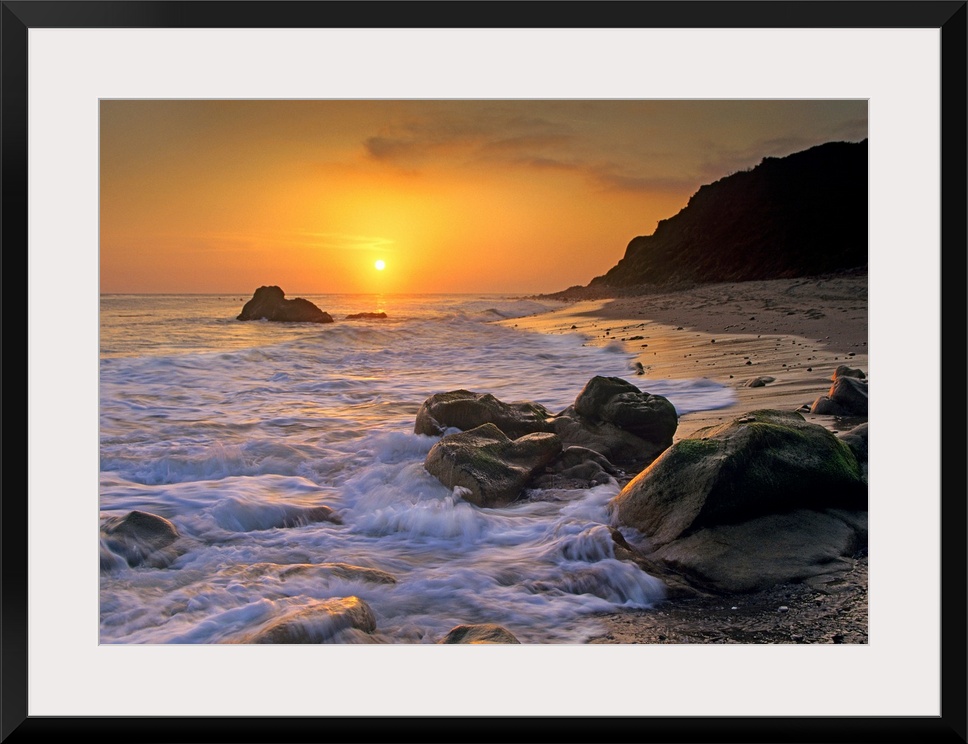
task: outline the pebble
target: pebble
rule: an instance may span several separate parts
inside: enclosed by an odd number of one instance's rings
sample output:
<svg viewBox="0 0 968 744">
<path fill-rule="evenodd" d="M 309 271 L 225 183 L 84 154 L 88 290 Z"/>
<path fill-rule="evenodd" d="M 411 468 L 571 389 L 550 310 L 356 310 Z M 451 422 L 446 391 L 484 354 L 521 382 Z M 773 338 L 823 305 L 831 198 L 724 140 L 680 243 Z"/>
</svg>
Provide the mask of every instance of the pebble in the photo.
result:
<svg viewBox="0 0 968 744">
<path fill-rule="evenodd" d="M 778 612 L 783 613 L 789 612 L 789 608 L 786 606 L 781 606 L 778 608 Z"/>
</svg>

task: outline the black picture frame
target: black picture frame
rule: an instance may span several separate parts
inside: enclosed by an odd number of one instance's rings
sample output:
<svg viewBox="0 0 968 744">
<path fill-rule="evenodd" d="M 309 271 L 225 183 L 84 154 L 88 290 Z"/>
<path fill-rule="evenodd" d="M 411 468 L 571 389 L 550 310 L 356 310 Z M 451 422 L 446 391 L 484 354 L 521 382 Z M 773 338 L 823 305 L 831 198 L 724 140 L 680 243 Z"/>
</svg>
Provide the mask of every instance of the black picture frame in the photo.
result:
<svg viewBox="0 0 968 744">
<path fill-rule="evenodd" d="M 765 2 L 669 2 L 453 3 L 126 1 L 2 0 L 0 18 L 2 41 L 2 132 L 2 244 L 5 249 L 7 318 L 2 348 L 6 358 L 5 422 L 8 487 L 0 505 L 2 537 L 2 577 L 0 741 L 21 742 L 94 736 L 121 742 L 201 741 L 272 742 L 419 740 L 423 742 L 545 740 L 563 742 L 633 741 L 858 742 L 966 742 L 966 528 L 965 411 L 964 351 L 966 338 L 966 140 L 966 37 L 968 5 L 964 0 L 892 0 Z M 27 489 L 16 475 L 26 471 L 27 363 L 26 317 L 10 309 L 26 306 L 27 200 L 27 47 L 30 28 L 361 28 L 374 26 L 378 17 L 381 28 L 467 27 L 467 18 L 477 18 L 486 27 L 555 28 L 934 28 L 941 33 L 942 249 L 942 369 L 946 383 L 941 409 L 942 540 L 941 716 L 934 717 L 513 717 L 251 717 L 33 717 L 27 715 Z"/>
</svg>

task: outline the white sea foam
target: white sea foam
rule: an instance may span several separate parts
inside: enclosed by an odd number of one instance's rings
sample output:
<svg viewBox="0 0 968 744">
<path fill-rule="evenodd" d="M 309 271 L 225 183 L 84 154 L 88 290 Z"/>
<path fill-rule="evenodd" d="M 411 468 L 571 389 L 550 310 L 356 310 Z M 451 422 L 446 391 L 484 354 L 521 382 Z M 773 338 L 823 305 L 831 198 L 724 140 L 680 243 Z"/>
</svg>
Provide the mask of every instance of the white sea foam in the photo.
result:
<svg viewBox="0 0 968 744">
<path fill-rule="evenodd" d="M 238 322 L 240 297 L 102 297 L 100 511 L 106 517 L 140 509 L 170 519 L 180 534 L 166 568 L 134 567 L 109 554 L 101 578 L 101 641 L 109 643 L 237 643 L 282 614 L 334 597 L 357 596 L 370 605 L 377 622 L 376 633 L 317 627 L 319 638 L 337 642 L 432 643 L 459 623 L 494 622 L 505 625 L 523 642 L 582 642 L 598 629 L 593 614 L 623 607 L 648 607 L 663 598 L 662 584 L 632 564 L 615 560 L 606 504 L 619 490 L 614 483 L 579 491 L 533 491 L 527 499 L 502 509 L 478 509 L 428 474 L 422 464 L 436 438 L 413 434 L 414 417 L 421 403 L 432 393 L 458 389 L 492 393 L 502 400 L 533 400 L 556 412 L 565 409 L 592 375 L 623 376 L 644 390 L 669 397 L 680 413 L 730 404 L 732 392 L 708 380 L 654 380 L 631 376 L 624 351 L 583 346 L 580 336 L 528 334 L 487 322 L 547 310 L 542 302 L 496 298 L 307 296 L 337 320 L 327 325 Z M 324 568 L 286 572 L 286 566 L 342 563 L 389 572 L 397 583 L 382 583 Z M 387 320 L 343 321 L 346 314 L 378 310 L 388 312 Z M 340 522 L 320 520 L 326 506 Z"/>
</svg>

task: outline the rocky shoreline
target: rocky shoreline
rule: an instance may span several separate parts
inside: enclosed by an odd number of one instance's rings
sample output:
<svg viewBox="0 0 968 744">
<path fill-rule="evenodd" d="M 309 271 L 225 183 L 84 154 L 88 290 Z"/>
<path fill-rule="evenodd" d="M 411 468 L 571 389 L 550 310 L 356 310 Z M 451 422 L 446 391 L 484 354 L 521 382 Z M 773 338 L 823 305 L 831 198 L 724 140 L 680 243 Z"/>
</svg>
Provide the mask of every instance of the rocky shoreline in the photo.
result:
<svg viewBox="0 0 968 744">
<path fill-rule="evenodd" d="M 581 333 L 591 344 L 621 344 L 635 355 L 634 363 L 645 379 L 707 377 L 734 389 L 737 401 L 728 407 L 681 416 L 674 441 L 688 439 L 706 427 L 721 425 L 756 410 L 799 411 L 803 419 L 841 435 L 867 420 L 866 414 L 834 415 L 819 402 L 831 392 L 838 368 L 867 370 L 867 271 L 854 270 L 820 277 L 692 286 L 666 291 L 651 289 L 638 294 L 626 290 L 613 299 L 566 298 L 562 309 L 507 324 L 544 333 Z M 606 630 L 590 643 L 868 643 L 868 558 L 865 543 L 836 570 L 803 581 L 785 582 L 753 592 L 691 595 L 673 590 L 670 599 L 651 610 L 616 613 L 601 617 Z"/>
</svg>

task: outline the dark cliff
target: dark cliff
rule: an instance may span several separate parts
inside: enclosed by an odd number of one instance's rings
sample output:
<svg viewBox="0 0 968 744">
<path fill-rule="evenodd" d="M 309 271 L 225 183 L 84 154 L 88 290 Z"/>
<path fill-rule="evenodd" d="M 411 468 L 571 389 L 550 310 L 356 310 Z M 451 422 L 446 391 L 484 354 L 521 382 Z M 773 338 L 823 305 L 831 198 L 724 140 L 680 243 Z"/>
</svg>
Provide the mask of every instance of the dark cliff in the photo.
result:
<svg viewBox="0 0 968 744">
<path fill-rule="evenodd" d="M 603 276 L 593 279 L 589 288 L 622 288 L 645 284 L 658 285 L 683 282 L 716 282 L 757 280 L 815 275 L 867 265 L 868 258 L 868 144 L 866 139 L 860 143 L 831 142 L 781 158 L 766 158 L 757 166 L 701 187 L 678 214 L 660 222 L 652 235 L 633 238 L 620 262 Z"/>
</svg>

